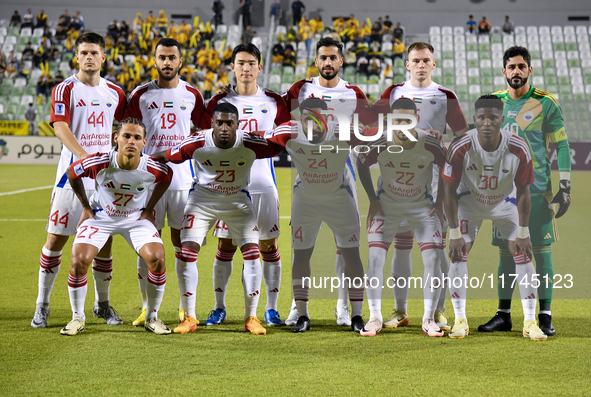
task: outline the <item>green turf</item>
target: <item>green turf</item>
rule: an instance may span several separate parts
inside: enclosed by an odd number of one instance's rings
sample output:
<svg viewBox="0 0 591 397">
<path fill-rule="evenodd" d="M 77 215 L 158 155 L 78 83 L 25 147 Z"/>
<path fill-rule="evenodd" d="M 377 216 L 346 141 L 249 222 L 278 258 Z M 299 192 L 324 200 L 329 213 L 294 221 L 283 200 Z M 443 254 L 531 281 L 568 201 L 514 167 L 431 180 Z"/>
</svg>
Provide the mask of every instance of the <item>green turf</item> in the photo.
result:
<svg viewBox="0 0 591 397">
<path fill-rule="evenodd" d="M 44 226 L 51 193 L 50 189 L 0 196 L 0 270 L 2 277 L 0 284 L 0 390 L 2 395 L 31 395 L 54 394 L 95 395 L 187 394 L 204 395 L 288 395 L 399 394 L 432 396 L 449 395 L 590 395 L 591 307 L 588 236 L 591 213 L 583 200 L 591 195 L 591 173 L 573 172 L 573 205 L 559 224 L 561 241 L 554 245 L 555 273 L 574 273 L 574 282 L 584 299 L 556 299 L 553 304 L 553 316 L 558 335 L 543 343 L 526 340 L 521 335 L 522 311 L 518 300 L 514 302 L 514 328 L 513 332 L 491 335 L 478 333 L 475 329 L 495 312 L 496 302 L 491 299 L 470 299 L 466 311 L 473 332 L 465 339 L 429 338 L 421 333 L 422 300 L 412 298 L 409 303 L 410 327 L 385 331 L 373 338 L 364 338 L 335 324 L 333 315 L 335 299 L 311 299 L 312 330 L 303 335 L 293 335 L 287 327 L 269 328 L 267 336 L 255 336 L 243 332 L 243 301 L 238 254 L 228 293 L 228 321 L 220 327 L 199 326 L 197 332 L 186 335 L 157 336 L 129 324 L 140 312 L 141 301 L 137 288 L 135 255 L 122 238 L 116 237 L 114 247 L 114 272 L 111 290 L 111 302 L 125 322 L 123 326 L 107 326 L 91 317 L 93 282 L 89 276 L 89 295 L 86 302 L 87 330 L 76 337 L 61 337 L 59 330 L 71 317 L 66 281 L 70 260 L 70 245 L 64 249 L 62 266 L 52 296 L 49 328 L 36 330 L 30 327 L 37 290 L 39 252 L 45 240 Z M 54 184 L 55 167 L 0 165 L 0 193 Z M 213 306 L 211 263 L 215 254 L 214 242 L 200 252 L 198 265 L 200 280 L 197 296 L 197 317 L 203 324 Z M 470 275 L 496 272 L 498 257 L 494 248 L 490 246 L 490 224 L 485 222 L 469 261 Z M 174 326 L 179 300 L 169 234 L 164 232 L 168 262 L 168 284 L 159 318 Z M 285 217 L 281 222 L 280 248 L 283 264 L 282 290 L 279 301 L 279 311 L 285 319 L 290 303 L 290 253 L 289 220 Z M 312 262 L 313 273 L 332 275 L 334 271 L 334 247 L 325 226 Z M 290 170 L 277 169 L 282 216 L 288 216 L 290 208 Z M 392 291 L 384 290 L 383 312 L 386 317 L 393 306 Z M 421 275 L 421 262 L 416 245 L 413 251 L 414 275 Z M 264 288 L 257 315 L 262 319 L 266 300 Z M 477 295 L 494 298 L 496 292 L 488 286 Z M 367 245 L 362 235 L 361 256 L 367 266 Z M 367 203 L 361 188 L 361 215 L 367 212 Z M 330 297 L 327 292 L 313 291 L 313 296 Z M 555 291 L 555 296 L 572 297 L 563 291 Z M 367 321 L 369 311 L 364 307 L 364 316 Z M 448 299 L 448 312 L 453 313 Z"/>
</svg>

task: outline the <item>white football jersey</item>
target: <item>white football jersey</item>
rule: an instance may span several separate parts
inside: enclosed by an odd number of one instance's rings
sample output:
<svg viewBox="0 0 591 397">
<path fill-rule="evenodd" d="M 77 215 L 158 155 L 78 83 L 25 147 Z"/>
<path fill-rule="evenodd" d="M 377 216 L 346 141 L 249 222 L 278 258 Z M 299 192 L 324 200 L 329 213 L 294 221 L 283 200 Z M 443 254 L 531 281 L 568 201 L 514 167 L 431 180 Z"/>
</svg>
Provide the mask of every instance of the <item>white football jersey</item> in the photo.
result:
<svg viewBox="0 0 591 397">
<path fill-rule="evenodd" d="M 52 95 L 52 106 L 50 120 L 50 126 L 59 121 L 66 122 L 80 146 L 89 154 L 100 152 L 108 152 L 112 148 L 111 143 L 113 119 L 119 121 L 123 119 L 127 103 L 125 95 L 122 89 L 114 84 L 102 78 L 97 86 L 93 87 L 86 85 L 73 75 L 54 87 Z M 58 166 L 55 185 L 64 188 L 70 188 L 65 172 L 68 166 L 79 159 L 63 144 Z M 94 190 L 94 181 L 87 179 L 83 179 L 85 189 Z"/>
<path fill-rule="evenodd" d="M 200 127 L 204 129 L 211 129 L 211 119 L 215 106 L 220 103 L 228 102 L 235 106 L 239 113 L 239 130 L 249 132 L 273 130 L 274 125 L 278 126 L 291 120 L 291 115 L 282 97 L 274 92 L 257 86 L 257 92 L 251 96 L 245 96 L 239 95 L 232 86 L 228 93 L 221 93 L 212 97 L 208 103 L 207 110 L 202 119 Z M 251 194 L 259 194 L 277 191 L 276 185 L 273 158 L 255 160 L 251 170 L 250 183 L 248 189 Z"/>
<path fill-rule="evenodd" d="M 180 80 L 177 86 L 171 89 L 163 89 L 158 86 L 156 79 L 146 84 L 139 86 L 130 94 L 126 117 L 131 117 L 141 120 L 146 126 L 146 134 L 147 142 L 143 152 L 149 155 L 166 150 L 178 145 L 191 134 L 191 122 L 197 127 L 201 121 L 205 106 L 202 96 L 195 87 L 184 81 Z M 174 172 L 174 176 L 169 190 L 189 190 L 195 175 L 191 160 L 184 163 L 170 165 Z"/>
<path fill-rule="evenodd" d="M 418 121 L 417 127 L 423 129 L 432 129 L 436 130 L 442 134 L 446 133 L 446 122 L 450 126 L 453 131 L 459 131 L 467 127 L 467 124 L 459 103 L 457 96 L 454 92 L 434 82 L 427 87 L 414 87 L 409 80 L 404 83 L 391 86 L 387 88 L 381 96 L 372 106 L 375 112 L 385 114 L 391 113 L 391 105 L 399 98 L 407 98 L 412 99 L 417 108 Z"/>
<path fill-rule="evenodd" d="M 448 150 L 447 158 L 442 175 L 443 179 L 455 183 L 459 183 L 458 192 L 459 203 L 463 205 L 462 196 L 471 195 L 475 199 L 466 201 L 466 203 L 471 203 L 472 209 L 488 213 L 510 194 L 514 186 L 522 187 L 534 182 L 534 176 L 531 155 L 526 142 L 517 135 L 501 130 L 501 141 L 497 150 L 490 152 L 485 151 L 479 143 L 477 130 L 473 129 L 453 141 Z"/>
<path fill-rule="evenodd" d="M 188 204 L 208 204 L 231 203 L 236 201 L 236 195 L 245 194 L 250 195 L 248 189 L 250 170 L 255 159 L 266 158 L 271 158 L 281 152 L 281 146 L 270 143 L 266 139 L 247 132 L 237 130 L 235 143 L 232 148 L 222 149 L 215 146 L 212 128 L 192 135 L 183 141 L 180 145 L 168 150 L 167 155 L 168 160 L 174 163 L 181 163 L 188 159 L 193 159 L 195 168 L 197 172 L 188 199 Z"/>
<path fill-rule="evenodd" d="M 402 151 L 392 142 L 388 142 L 384 137 L 372 144 L 372 149 L 366 154 L 359 154 L 359 160 L 363 166 L 368 167 L 378 162 L 381 172 L 377 186 L 377 196 L 381 199 L 386 199 L 404 208 L 413 208 L 424 207 L 432 204 L 436 198 L 431 190 L 434 164 L 442 168 L 445 161 L 446 149 L 437 139 L 426 132 L 417 128 L 417 141 L 412 149 Z"/>
<path fill-rule="evenodd" d="M 173 173 L 166 165 L 160 163 L 148 156 L 142 154 L 138 167 L 134 170 L 127 170 L 120 168 L 117 159 L 117 151 L 113 150 L 108 153 L 97 153 L 71 165 L 71 175 L 74 180 L 83 177 L 94 179 L 95 187 L 95 192 L 89 200 L 90 205 L 94 212 L 97 219 L 121 219 L 138 220 L 150 197 L 149 187 L 157 182 L 170 183 Z"/>
</svg>

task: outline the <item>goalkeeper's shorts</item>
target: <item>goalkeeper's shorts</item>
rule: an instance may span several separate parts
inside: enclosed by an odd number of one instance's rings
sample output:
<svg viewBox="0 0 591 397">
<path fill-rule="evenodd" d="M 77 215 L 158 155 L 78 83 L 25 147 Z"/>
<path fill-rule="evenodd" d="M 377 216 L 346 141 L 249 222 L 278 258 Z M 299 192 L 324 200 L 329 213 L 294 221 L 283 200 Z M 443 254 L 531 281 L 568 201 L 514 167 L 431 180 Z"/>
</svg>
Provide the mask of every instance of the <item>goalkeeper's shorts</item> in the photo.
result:
<svg viewBox="0 0 591 397">
<path fill-rule="evenodd" d="M 529 229 L 531 241 L 533 246 L 547 245 L 559 240 L 553 211 L 548 208 L 548 205 L 552 199 L 552 196 L 531 195 L 531 209 L 529 221 Z M 494 224 L 493 223 L 492 245 L 505 248 L 506 246 Z"/>
</svg>

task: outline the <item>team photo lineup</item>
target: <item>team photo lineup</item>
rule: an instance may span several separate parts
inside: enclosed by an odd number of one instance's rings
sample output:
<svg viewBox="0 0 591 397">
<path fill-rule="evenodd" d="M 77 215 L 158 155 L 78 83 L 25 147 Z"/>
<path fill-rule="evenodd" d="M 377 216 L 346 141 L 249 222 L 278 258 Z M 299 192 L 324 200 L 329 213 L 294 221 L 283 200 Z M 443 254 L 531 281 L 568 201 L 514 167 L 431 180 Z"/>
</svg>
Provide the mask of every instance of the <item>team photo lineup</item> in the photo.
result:
<svg viewBox="0 0 591 397">
<path fill-rule="evenodd" d="M 412 42 L 406 50 L 407 81 L 389 86 L 374 102 L 358 87 L 342 79 L 345 47 L 332 37 L 322 37 L 311 50 L 318 76 L 296 81 L 282 94 L 256 84 L 264 65 L 260 49 L 252 43 L 235 45 L 229 62 L 236 79 L 206 100 L 201 90 L 180 78 L 184 50 L 175 38 L 162 38 L 154 46 L 155 79 L 132 90 L 128 97 L 120 87 L 99 75 L 106 59 L 104 37 L 85 31 L 73 43 L 79 71 L 52 88 L 50 124 L 63 145 L 51 199 L 46 240 L 40 252 L 38 293 L 32 328 L 48 327 L 52 289 L 65 287 L 55 282 L 62 263 L 62 251 L 73 235 L 67 286 L 73 318 L 51 319 L 65 323 L 60 334 L 74 336 L 86 329 L 87 273 L 91 265 L 95 291 L 92 313 L 113 326 L 126 326 L 109 301 L 114 259 L 112 250 L 113 236 L 121 234 L 137 254 L 138 300 L 143 308 L 132 324 L 159 335 L 194 333 L 200 325 L 219 327 L 227 318 L 226 295 L 238 248 L 242 257 L 241 279 L 244 295 L 244 332 L 265 336 L 268 327 L 289 326 L 294 333 L 304 333 L 315 326 L 308 307 L 314 283 L 314 250 L 321 227 L 329 228 L 334 237 L 335 279 L 339 281 L 334 314 L 337 324 L 367 337 L 375 336 L 385 328 L 406 327 L 410 322 L 407 305 L 412 271 L 411 252 L 416 238 L 423 266 L 421 285 L 423 300 L 422 332 L 429 337 L 466 338 L 470 332 L 466 309 L 470 302 L 469 255 L 484 219 L 493 221 L 493 245 L 498 248 L 498 308 L 488 323 L 477 325 L 478 333 L 512 330 L 511 303 L 516 288 L 523 308 L 523 337 L 542 342 L 557 334 L 552 321 L 552 243 L 557 240 L 555 218 L 563 217 L 570 205 L 571 156 L 562 111 L 555 96 L 532 85 L 532 58 L 527 48 L 517 45 L 504 50 L 501 69 L 492 71 L 507 80 L 507 89 L 479 96 L 472 104 L 474 118 L 467 121 L 455 92 L 433 81 L 435 43 Z M 273 158 L 287 151 L 294 175 L 290 213 L 291 247 L 279 246 L 280 227 L 279 200 Z M 201 288 L 211 289 L 216 299 L 207 319 L 197 319 L 198 258 L 201 247 L 217 243 L 216 254 L 213 264 L 213 285 L 201 279 Z M 179 288 L 178 324 L 168 325 L 157 317 L 173 262 Z M 552 184 L 548 145 L 555 147 L 560 179 Z M 382 295 L 393 289 L 395 307 L 382 316 Z M 263 322 L 256 317 L 263 284 L 266 292 Z M 362 259 L 359 248 L 362 234 L 367 236 L 370 256 Z M 383 276 L 391 243 L 394 253 L 389 280 Z M 278 308 L 279 293 L 292 296 L 291 307 Z M 368 215 L 360 213 L 359 194 L 370 201 Z M 292 291 L 280 291 L 281 277 L 290 278 Z M 172 244 L 176 258 L 165 258 L 164 246 Z M 280 251 L 285 258 L 292 254 L 291 269 L 282 265 Z M 170 230 L 170 243 L 160 237 L 166 225 Z M 369 306 L 369 318 L 363 319 L 363 302 Z M 481 238 L 475 250 L 488 242 Z M 445 307 L 448 295 L 453 308 Z"/>
</svg>

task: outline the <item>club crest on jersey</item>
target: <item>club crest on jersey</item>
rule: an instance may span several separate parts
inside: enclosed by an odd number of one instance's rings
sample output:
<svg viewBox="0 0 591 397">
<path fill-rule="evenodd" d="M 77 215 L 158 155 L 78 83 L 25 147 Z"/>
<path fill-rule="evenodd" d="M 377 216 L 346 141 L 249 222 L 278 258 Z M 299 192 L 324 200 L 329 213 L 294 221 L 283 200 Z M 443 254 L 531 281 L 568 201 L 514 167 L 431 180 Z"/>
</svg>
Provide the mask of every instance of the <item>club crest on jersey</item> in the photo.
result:
<svg viewBox="0 0 591 397">
<path fill-rule="evenodd" d="M 346 102 L 346 98 L 343 94 L 339 99 L 340 102 L 342 103 Z"/>
<path fill-rule="evenodd" d="M 529 121 L 530 121 L 534 118 L 534 114 L 533 111 L 528 111 L 523 114 L 523 116 L 524 120 Z"/>
<path fill-rule="evenodd" d="M 55 103 L 55 115 L 58 116 L 64 116 L 65 114 L 65 105 L 62 103 Z"/>
<path fill-rule="evenodd" d="M 241 167 L 242 165 L 243 167 L 246 163 L 246 162 L 243 158 L 239 158 L 241 159 L 238 159 L 236 164 Z"/>
<path fill-rule="evenodd" d="M 122 183 L 121 185 L 120 183 L 120 189 L 123 190 L 131 190 L 131 186 L 130 184 L 126 184 Z"/>
<path fill-rule="evenodd" d="M 420 163 L 416 166 L 420 169 L 422 169 L 427 165 L 425 164 L 421 162 L 422 163 Z"/>
<path fill-rule="evenodd" d="M 505 165 L 504 166 L 502 169 L 502 172 L 505 174 L 507 174 L 509 171 L 508 167 Z"/>
<path fill-rule="evenodd" d="M 452 176 L 452 166 L 448 163 L 446 162 L 444 167 L 444 171 L 443 172 L 445 176 L 450 177 Z"/>
<path fill-rule="evenodd" d="M 169 102 L 164 102 L 163 105 L 164 108 L 173 108 L 173 102 L 171 101 Z"/>
<path fill-rule="evenodd" d="M 184 101 L 182 102 L 181 102 L 179 106 L 182 111 L 183 109 L 183 111 L 187 109 L 187 105 Z"/>
<path fill-rule="evenodd" d="M 243 108 L 243 112 L 241 112 L 245 115 L 252 115 L 253 113 L 253 108 L 251 107 L 246 107 L 248 108 Z"/>
<path fill-rule="evenodd" d="M 438 102 L 436 98 L 435 97 L 431 97 L 433 98 L 430 98 L 429 103 L 432 105 L 437 105 Z"/>
<path fill-rule="evenodd" d="M 94 99 L 93 101 L 92 99 L 91 106 L 99 106 L 100 104 L 100 100 L 96 99 Z"/>
<path fill-rule="evenodd" d="M 74 168 L 74 172 L 76 176 L 79 176 L 83 174 L 84 172 L 84 170 L 81 164 L 77 164 Z"/>
<path fill-rule="evenodd" d="M 140 183 L 136 188 L 137 192 L 141 192 L 145 190 L 146 188 L 146 186 L 142 183 Z"/>
<path fill-rule="evenodd" d="M 509 111 L 507 112 L 507 116 L 508 118 L 512 118 L 514 119 L 518 116 L 518 112 L 516 111 Z"/>
<path fill-rule="evenodd" d="M 263 105 L 260 110 L 262 112 L 260 113 L 266 114 L 270 111 L 269 110 L 265 105 Z"/>
<path fill-rule="evenodd" d="M 112 107 L 113 104 L 110 99 L 107 99 L 106 104 L 106 105 L 108 108 Z"/>
</svg>

